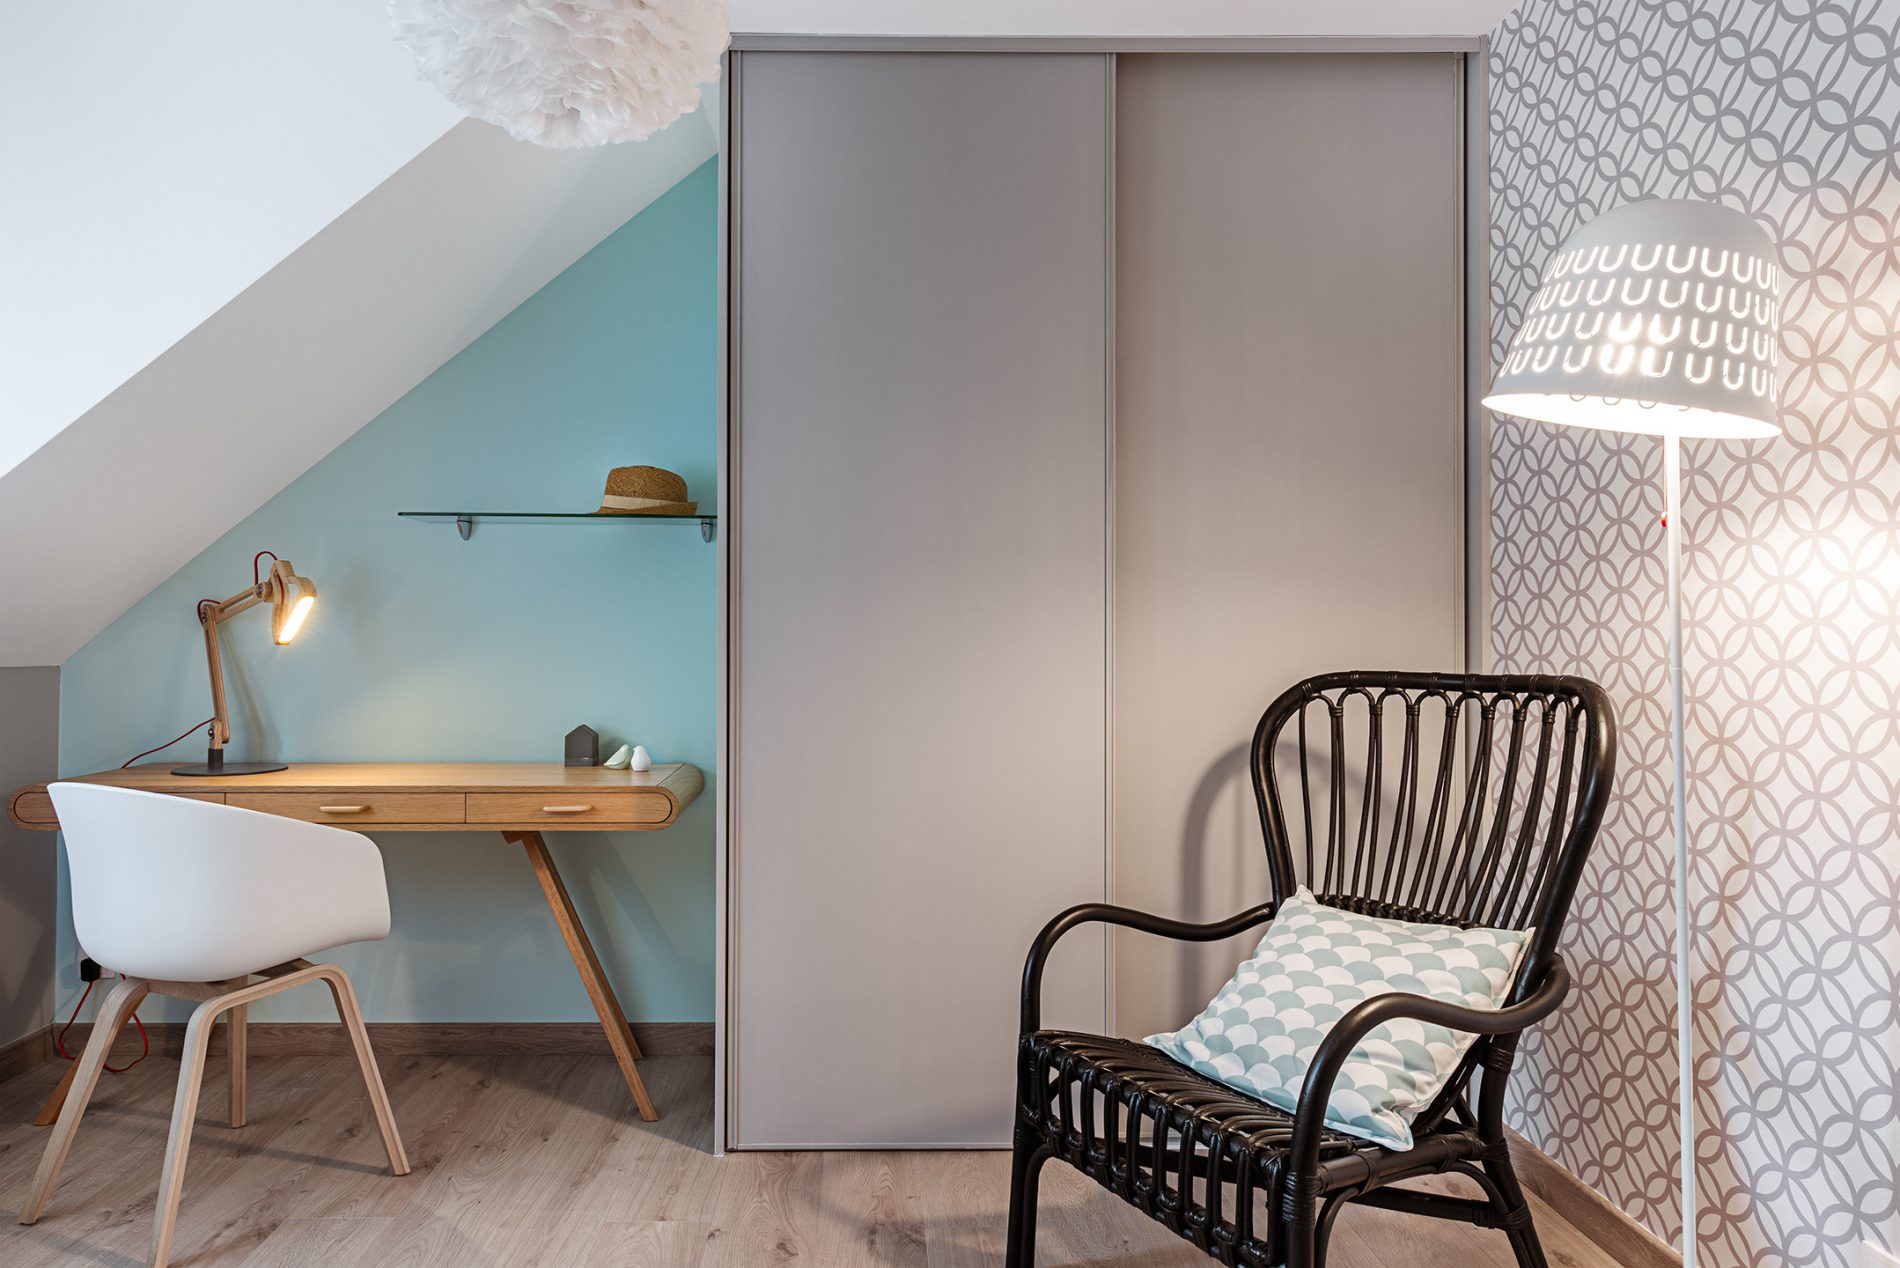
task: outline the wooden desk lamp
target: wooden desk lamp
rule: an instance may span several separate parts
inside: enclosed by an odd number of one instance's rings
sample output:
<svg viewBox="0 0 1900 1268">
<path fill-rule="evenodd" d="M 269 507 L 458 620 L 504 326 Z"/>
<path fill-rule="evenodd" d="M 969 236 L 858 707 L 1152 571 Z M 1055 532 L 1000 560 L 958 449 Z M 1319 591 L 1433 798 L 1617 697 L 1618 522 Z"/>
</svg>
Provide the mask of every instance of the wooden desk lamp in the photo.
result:
<svg viewBox="0 0 1900 1268">
<path fill-rule="evenodd" d="M 273 563 L 268 573 L 254 582 L 253 586 L 222 601 L 200 601 L 197 613 L 203 629 L 214 708 L 210 728 L 206 763 L 175 767 L 171 773 L 182 776 L 206 776 L 258 774 L 286 770 L 286 764 L 273 762 L 224 762 L 223 749 L 230 736 L 220 652 L 219 627 L 222 622 L 258 604 L 268 602 L 272 609 L 272 635 L 275 645 L 288 645 L 297 635 L 314 605 L 317 590 L 308 578 L 296 575 L 290 562 L 271 555 Z"/>
</svg>

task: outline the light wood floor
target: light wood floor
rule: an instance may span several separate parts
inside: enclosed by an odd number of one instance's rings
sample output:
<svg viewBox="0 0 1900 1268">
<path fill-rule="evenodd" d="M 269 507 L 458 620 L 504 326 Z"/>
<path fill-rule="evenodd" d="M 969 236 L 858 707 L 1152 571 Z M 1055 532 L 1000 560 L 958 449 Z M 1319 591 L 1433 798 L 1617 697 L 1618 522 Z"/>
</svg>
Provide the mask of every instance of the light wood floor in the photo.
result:
<svg viewBox="0 0 1900 1268">
<path fill-rule="evenodd" d="M 415 1173 L 391 1178 L 348 1057 L 252 1058 L 249 1127 L 224 1127 L 223 1065 L 215 1050 L 187 1174 L 174 1265 L 355 1266 L 737 1268 L 793 1263 L 835 1268 L 875 1265 L 964 1268 L 1001 1264 L 1008 1156 L 1000 1153 L 835 1153 L 710 1155 L 710 1059 L 654 1056 L 642 1064 L 664 1120 L 650 1126 L 637 1120 L 610 1057 L 397 1058 L 384 1070 Z M 132 1265 L 143 1263 L 177 1064 L 156 1055 L 128 1074 L 105 1077 L 44 1220 L 30 1229 L 13 1222 L 47 1134 L 26 1122 L 61 1071 L 48 1065 L 0 1086 L 0 1263 L 10 1268 L 73 1264 Z M 1051 1163 L 1044 1172 L 1039 1263 L 1124 1268 L 1184 1268 L 1212 1263 L 1065 1167 Z M 1358 1209 L 1340 1219 L 1333 1268 L 1511 1268 L 1502 1234 Z M 1614 1268 L 1613 1262 L 1542 1206 L 1537 1217 L 1554 1268 Z"/>
</svg>

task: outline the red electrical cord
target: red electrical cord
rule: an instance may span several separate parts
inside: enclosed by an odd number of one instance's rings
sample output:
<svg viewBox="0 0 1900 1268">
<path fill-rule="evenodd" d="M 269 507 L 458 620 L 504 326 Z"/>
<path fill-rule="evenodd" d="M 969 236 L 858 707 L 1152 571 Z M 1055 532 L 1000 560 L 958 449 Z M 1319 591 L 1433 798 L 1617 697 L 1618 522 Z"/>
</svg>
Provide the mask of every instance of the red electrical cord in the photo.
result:
<svg viewBox="0 0 1900 1268">
<path fill-rule="evenodd" d="M 171 741 L 147 750 L 128 759 L 122 764 L 120 769 L 125 769 L 141 758 L 163 750 L 172 746 L 186 738 L 201 727 L 205 726 L 213 722 L 216 718 L 209 718 L 192 726 Z"/>
<path fill-rule="evenodd" d="M 268 555 L 276 562 L 280 562 L 279 557 L 269 550 L 263 550 L 254 555 L 253 563 L 253 583 L 257 586 L 261 581 L 261 574 L 258 566 L 259 562 L 264 556 Z"/>
<path fill-rule="evenodd" d="M 76 1054 L 67 1053 L 64 1042 L 67 1034 L 75 1023 L 80 1011 L 90 995 L 94 983 L 88 982 L 68 1021 L 55 1037 L 55 1048 L 60 1057 L 69 1061 L 76 1059 Z M 150 1050 L 149 1036 L 135 1010 L 131 1013 L 131 1020 L 138 1029 L 142 1046 L 141 1054 L 123 1066 L 114 1067 L 107 1063 L 103 1068 L 108 1072 L 115 1074 L 125 1072 L 146 1058 Z"/>
</svg>

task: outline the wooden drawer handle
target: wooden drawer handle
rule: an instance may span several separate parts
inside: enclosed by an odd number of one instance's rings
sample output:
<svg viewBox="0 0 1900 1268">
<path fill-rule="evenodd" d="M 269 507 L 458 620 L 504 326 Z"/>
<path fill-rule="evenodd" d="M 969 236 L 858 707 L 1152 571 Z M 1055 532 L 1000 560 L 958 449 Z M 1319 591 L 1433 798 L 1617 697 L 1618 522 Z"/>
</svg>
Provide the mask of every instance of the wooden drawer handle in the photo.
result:
<svg viewBox="0 0 1900 1268">
<path fill-rule="evenodd" d="M 321 813 L 332 814 L 345 814 L 362 813 L 370 808 L 366 805 L 321 805 L 317 808 Z"/>
<path fill-rule="evenodd" d="M 555 814 L 577 814 L 589 812 L 594 808 L 588 804 L 580 804 L 578 805 L 548 805 L 541 807 L 542 813 Z"/>
</svg>

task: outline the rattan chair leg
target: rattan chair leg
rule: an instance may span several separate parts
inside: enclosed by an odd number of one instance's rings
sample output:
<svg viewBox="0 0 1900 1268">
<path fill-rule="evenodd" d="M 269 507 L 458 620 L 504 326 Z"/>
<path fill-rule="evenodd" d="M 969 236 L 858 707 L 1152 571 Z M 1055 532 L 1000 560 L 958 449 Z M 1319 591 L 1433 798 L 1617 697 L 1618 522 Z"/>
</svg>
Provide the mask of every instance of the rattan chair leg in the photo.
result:
<svg viewBox="0 0 1900 1268">
<path fill-rule="evenodd" d="M 1301 1209 L 1290 1211 L 1284 1225 L 1286 1242 L 1285 1268 L 1323 1268 L 1324 1259 L 1319 1238 L 1314 1204 L 1310 1200 L 1301 1204 Z"/>
<path fill-rule="evenodd" d="M 1484 1162 L 1484 1169 L 1496 1191 L 1494 1201 L 1503 1219 L 1519 1268 L 1548 1268 L 1548 1263 L 1535 1227 L 1532 1214 L 1507 1152 L 1502 1148 L 1495 1148 Z"/>
<path fill-rule="evenodd" d="M 1051 1153 L 1046 1146 L 1040 1146 L 1033 1136 L 1017 1131 L 1014 1142 L 1010 1186 L 1010 1203 L 1006 1239 L 1005 1268 L 1032 1268 L 1034 1264 L 1040 1170 Z"/>
</svg>

